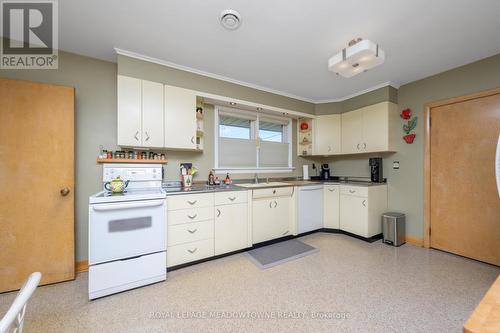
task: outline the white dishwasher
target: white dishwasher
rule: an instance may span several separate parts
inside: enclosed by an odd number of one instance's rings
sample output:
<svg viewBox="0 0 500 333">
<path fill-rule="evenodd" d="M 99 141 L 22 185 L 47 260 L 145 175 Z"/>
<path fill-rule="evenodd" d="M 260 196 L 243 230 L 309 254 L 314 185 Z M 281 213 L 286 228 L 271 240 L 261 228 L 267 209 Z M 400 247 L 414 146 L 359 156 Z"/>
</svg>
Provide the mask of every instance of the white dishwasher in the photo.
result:
<svg viewBox="0 0 500 333">
<path fill-rule="evenodd" d="M 304 186 L 298 187 L 298 234 L 303 233 L 319 229 L 323 227 L 323 185 L 308 185 Z"/>
</svg>

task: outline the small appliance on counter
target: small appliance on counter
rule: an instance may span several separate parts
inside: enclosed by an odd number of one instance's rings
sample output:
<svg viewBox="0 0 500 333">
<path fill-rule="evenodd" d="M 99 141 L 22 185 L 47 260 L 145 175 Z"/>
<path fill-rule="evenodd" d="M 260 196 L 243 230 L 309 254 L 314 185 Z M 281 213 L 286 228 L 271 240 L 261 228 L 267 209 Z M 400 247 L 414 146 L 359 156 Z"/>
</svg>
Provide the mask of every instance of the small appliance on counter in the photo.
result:
<svg viewBox="0 0 500 333">
<path fill-rule="evenodd" d="M 376 157 L 374 158 L 370 158 L 369 161 L 371 180 L 371 182 L 378 183 L 384 182 L 383 173 L 382 158 L 380 157 Z"/>
<path fill-rule="evenodd" d="M 165 280 L 166 276 L 166 193 L 162 188 L 163 169 L 161 164 L 150 164 L 146 165 L 132 164 L 103 164 L 103 190 L 89 198 L 89 282 L 88 286 L 89 300 Z M 114 187 L 121 192 L 113 191 Z M 127 181 L 129 186 L 123 186 Z"/>
<path fill-rule="evenodd" d="M 320 176 L 321 180 L 329 180 L 330 178 L 330 169 L 328 164 L 323 164 L 321 165 Z"/>
<path fill-rule="evenodd" d="M 307 164 L 303 165 L 303 180 L 308 180 L 310 179 L 309 174 L 309 166 L 310 165 Z"/>
</svg>

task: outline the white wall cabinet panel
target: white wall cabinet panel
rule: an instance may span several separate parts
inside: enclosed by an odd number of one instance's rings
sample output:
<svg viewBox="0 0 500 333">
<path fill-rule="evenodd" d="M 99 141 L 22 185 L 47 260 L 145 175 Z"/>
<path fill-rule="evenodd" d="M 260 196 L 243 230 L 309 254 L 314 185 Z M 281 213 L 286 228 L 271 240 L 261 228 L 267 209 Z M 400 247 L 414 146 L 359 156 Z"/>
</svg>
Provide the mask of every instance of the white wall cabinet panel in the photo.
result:
<svg viewBox="0 0 500 333">
<path fill-rule="evenodd" d="M 163 103 L 164 99 L 163 90 L 163 84 L 155 82 L 142 80 L 142 147 L 163 147 L 164 143 L 164 116 Z"/>
<path fill-rule="evenodd" d="M 340 229 L 340 223 L 339 225 L 340 217 L 340 198 L 339 194 L 340 190 L 340 185 L 331 185 L 325 184 L 323 191 L 324 191 L 323 196 L 323 214 L 324 218 L 323 223 L 325 228 L 336 229 Z"/>
<path fill-rule="evenodd" d="M 118 110 L 117 115 L 117 144 L 120 146 L 141 146 L 142 142 L 142 90 L 141 92 L 142 83 L 140 79 L 118 75 L 117 80 L 117 106 Z"/>
<path fill-rule="evenodd" d="M 342 128 L 341 135 L 341 144 L 342 148 L 340 152 L 349 154 L 352 153 L 360 153 L 360 145 L 363 140 L 363 110 L 356 110 L 349 112 L 341 114 L 341 124 Z"/>
<path fill-rule="evenodd" d="M 169 149 L 190 150 L 196 150 L 196 93 L 192 90 L 171 86 L 165 85 L 165 106 L 164 110 L 165 126 L 165 141 L 164 146 Z"/>
<path fill-rule="evenodd" d="M 395 151 L 395 142 L 399 127 L 398 122 L 398 106 L 390 102 L 382 102 L 342 114 L 341 118 L 342 120 L 342 153 L 346 154 L 391 151 Z"/>
<path fill-rule="evenodd" d="M 314 147 L 314 155 L 328 155 L 341 152 L 341 114 L 336 114 L 334 115 L 326 115 L 318 116 L 314 121 L 314 141 L 313 139 Z"/>
</svg>

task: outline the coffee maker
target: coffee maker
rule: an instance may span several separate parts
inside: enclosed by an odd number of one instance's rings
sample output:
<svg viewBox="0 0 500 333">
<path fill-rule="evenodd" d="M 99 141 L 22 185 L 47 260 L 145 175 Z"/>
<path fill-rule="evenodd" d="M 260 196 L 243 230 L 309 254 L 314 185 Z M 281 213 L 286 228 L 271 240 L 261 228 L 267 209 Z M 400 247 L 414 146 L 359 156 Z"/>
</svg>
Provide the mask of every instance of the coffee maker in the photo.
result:
<svg viewBox="0 0 500 333">
<path fill-rule="evenodd" d="M 328 164 L 323 164 L 321 165 L 320 176 L 321 180 L 329 180 L 330 176 L 330 169 Z"/>
<path fill-rule="evenodd" d="M 373 158 L 369 158 L 369 164 L 370 168 L 371 180 L 373 182 L 379 183 L 380 182 L 384 182 L 383 175 L 382 158 L 380 157 L 377 157 Z"/>
</svg>

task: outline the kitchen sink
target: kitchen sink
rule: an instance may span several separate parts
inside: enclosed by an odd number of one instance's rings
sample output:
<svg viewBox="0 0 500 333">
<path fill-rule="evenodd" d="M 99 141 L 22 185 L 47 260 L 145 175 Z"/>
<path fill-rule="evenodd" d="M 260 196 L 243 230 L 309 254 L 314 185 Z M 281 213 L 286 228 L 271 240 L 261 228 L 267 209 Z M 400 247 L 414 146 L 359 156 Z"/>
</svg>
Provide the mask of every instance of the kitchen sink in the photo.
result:
<svg viewBox="0 0 500 333">
<path fill-rule="evenodd" d="M 263 182 L 261 183 L 252 183 L 234 184 L 237 186 L 248 188 L 260 188 L 267 187 L 286 186 L 291 186 L 290 184 L 282 182 Z"/>
</svg>

